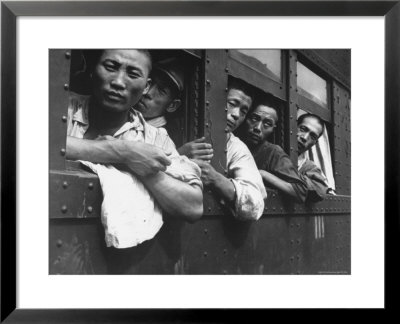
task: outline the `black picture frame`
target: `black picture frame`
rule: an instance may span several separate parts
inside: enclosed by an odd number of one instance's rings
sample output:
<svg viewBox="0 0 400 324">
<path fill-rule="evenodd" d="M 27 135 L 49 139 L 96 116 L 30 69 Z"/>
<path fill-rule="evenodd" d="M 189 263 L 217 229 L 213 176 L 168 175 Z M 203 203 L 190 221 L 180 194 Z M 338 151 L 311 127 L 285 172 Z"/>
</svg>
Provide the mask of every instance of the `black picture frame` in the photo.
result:
<svg viewBox="0 0 400 324">
<path fill-rule="evenodd" d="M 23 322 L 71 323 L 82 322 L 133 322 L 153 321 L 208 322 L 227 321 L 234 311 L 227 315 L 225 310 L 214 311 L 212 316 L 196 310 L 146 310 L 110 309 L 94 310 L 82 309 L 78 310 L 68 309 L 16 309 L 16 179 L 16 89 L 16 19 L 20 16 L 110 16 L 188 16 L 385 16 L 385 203 L 385 309 L 396 308 L 394 295 L 398 280 L 397 267 L 388 264 L 398 255 L 396 248 L 400 225 L 399 218 L 399 149 L 400 59 L 400 1 L 396 1 L 224 1 L 150 1 L 98 2 L 22 1 L 2 1 L 1 8 L 1 190 L 1 320 L 8 323 Z"/>
</svg>

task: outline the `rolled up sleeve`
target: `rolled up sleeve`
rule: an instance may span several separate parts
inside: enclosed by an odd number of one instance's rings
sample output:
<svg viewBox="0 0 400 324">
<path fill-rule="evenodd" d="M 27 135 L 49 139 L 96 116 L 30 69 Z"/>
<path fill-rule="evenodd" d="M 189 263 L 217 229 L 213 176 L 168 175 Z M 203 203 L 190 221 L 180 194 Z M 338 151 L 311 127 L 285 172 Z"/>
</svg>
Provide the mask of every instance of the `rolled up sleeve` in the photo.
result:
<svg viewBox="0 0 400 324">
<path fill-rule="evenodd" d="M 237 138 L 232 135 L 228 143 L 227 161 L 228 167 L 228 176 L 232 181 L 236 190 L 236 195 L 233 212 L 235 217 L 242 220 L 257 220 L 262 216 L 264 209 L 264 200 L 267 196 L 259 171 L 251 154 L 246 145 Z"/>
</svg>

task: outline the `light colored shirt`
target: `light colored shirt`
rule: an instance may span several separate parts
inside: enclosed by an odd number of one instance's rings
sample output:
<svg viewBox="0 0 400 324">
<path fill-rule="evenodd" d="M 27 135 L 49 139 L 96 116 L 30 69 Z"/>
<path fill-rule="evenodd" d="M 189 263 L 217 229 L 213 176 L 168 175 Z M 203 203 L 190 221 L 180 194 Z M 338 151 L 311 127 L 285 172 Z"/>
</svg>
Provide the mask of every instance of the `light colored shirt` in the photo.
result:
<svg viewBox="0 0 400 324">
<path fill-rule="evenodd" d="M 145 121 L 152 126 L 157 128 L 162 127 L 163 127 L 167 124 L 167 120 L 166 120 L 165 116 L 161 116 L 153 118 Z"/>
<path fill-rule="evenodd" d="M 98 175 L 103 193 L 103 200 L 101 210 L 101 218 L 105 231 L 105 237 L 106 245 L 118 248 L 126 248 L 135 246 L 154 237 L 160 229 L 163 223 L 161 209 L 148 190 L 138 178 L 129 172 L 120 170 L 109 164 L 99 164 L 86 161 L 80 161 Z M 128 116 L 128 120 L 113 136 L 119 139 L 143 142 L 154 145 L 165 150 L 172 152 L 170 156 L 171 164 L 165 172 L 174 178 L 192 185 L 199 185 L 202 189 L 202 183 L 200 179 L 201 170 L 196 164 L 177 152 L 174 144 L 164 129 L 158 129 L 151 126 L 146 123 L 140 113 L 132 110 Z M 68 109 L 68 124 L 67 135 L 82 139 L 89 127 L 89 121 L 88 116 L 90 97 L 71 93 Z"/>
<path fill-rule="evenodd" d="M 261 176 L 251 153 L 247 147 L 242 141 L 232 134 L 229 134 L 227 145 L 227 156 L 228 176 L 232 181 L 235 187 L 236 195 L 234 210 L 233 212 L 235 217 L 242 220 L 258 220 L 264 212 L 264 199 L 266 199 L 267 195 Z"/>
</svg>

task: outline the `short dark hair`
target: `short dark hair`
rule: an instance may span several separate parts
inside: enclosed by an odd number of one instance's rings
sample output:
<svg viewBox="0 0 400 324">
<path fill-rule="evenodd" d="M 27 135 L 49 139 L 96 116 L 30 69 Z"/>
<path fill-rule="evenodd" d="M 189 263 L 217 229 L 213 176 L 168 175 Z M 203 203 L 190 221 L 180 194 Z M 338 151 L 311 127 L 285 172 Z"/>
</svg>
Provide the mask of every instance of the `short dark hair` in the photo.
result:
<svg viewBox="0 0 400 324">
<path fill-rule="evenodd" d="M 303 119 L 309 118 L 313 118 L 322 126 L 322 130 L 318 137 L 319 138 L 323 133 L 325 128 L 325 124 L 323 120 L 318 116 L 314 114 L 310 113 L 306 113 L 298 117 L 297 121 L 297 125 L 299 125 L 305 120 Z"/>
<path fill-rule="evenodd" d="M 243 80 L 232 77 L 229 77 L 228 80 L 228 89 L 235 89 L 239 90 L 243 92 L 253 100 L 254 98 L 254 90 L 251 85 L 250 85 L 243 81 Z"/>
<path fill-rule="evenodd" d="M 259 96 L 255 98 L 251 108 L 249 112 L 249 114 L 253 112 L 257 107 L 261 105 L 266 106 L 272 109 L 276 112 L 277 119 L 276 122 L 280 121 L 279 120 L 279 112 L 277 108 L 278 104 L 277 104 L 276 100 L 273 99 L 272 96 L 268 95 L 262 95 L 264 96 Z"/>
<path fill-rule="evenodd" d="M 84 50 L 82 51 L 86 61 L 87 65 L 87 70 L 91 72 L 93 71 L 101 56 L 106 49 L 87 49 L 89 50 Z M 152 69 L 152 57 L 150 52 L 146 49 L 133 49 L 136 50 L 142 53 L 148 58 L 150 65 L 149 73 Z"/>
</svg>

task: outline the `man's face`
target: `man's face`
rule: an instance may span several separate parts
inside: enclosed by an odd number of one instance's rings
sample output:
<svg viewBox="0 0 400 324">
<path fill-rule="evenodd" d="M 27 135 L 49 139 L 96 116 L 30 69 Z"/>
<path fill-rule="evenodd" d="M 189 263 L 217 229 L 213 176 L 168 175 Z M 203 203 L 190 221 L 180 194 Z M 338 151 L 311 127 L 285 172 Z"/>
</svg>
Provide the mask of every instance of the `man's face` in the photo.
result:
<svg viewBox="0 0 400 324">
<path fill-rule="evenodd" d="M 141 98 L 135 108 L 142 113 L 143 117 L 146 119 L 152 118 L 164 115 L 167 109 L 171 103 L 175 98 L 173 98 L 173 92 L 171 88 L 173 85 L 164 77 L 160 75 L 156 75 L 153 77 L 153 81 L 149 91 L 145 94 Z"/>
<path fill-rule="evenodd" d="M 252 102 L 252 98 L 246 94 L 241 90 L 233 88 L 229 90 L 227 97 L 227 127 L 232 133 L 237 127 L 241 125 L 245 118 L 247 113 L 251 106 Z"/>
<path fill-rule="evenodd" d="M 302 154 L 313 146 L 317 142 L 319 137 L 323 130 L 322 125 L 318 121 L 318 120 L 312 117 L 306 117 L 302 122 L 302 123 L 298 125 L 297 137 L 298 145 L 298 154 Z"/>
<path fill-rule="evenodd" d="M 106 110 L 118 112 L 125 112 L 135 105 L 145 90 L 149 85 L 150 59 L 143 53 L 136 50 L 118 50 L 113 49 L 109 50 L 104 50 L 100 58 L 93 71 L 93 94 L 97 105 Z"/>
<path fill-rule="evenodd" d="M 270 137 L 273 132 L 276 125 L 278 119 L 276 111 L 272 108 L 264 105 L 258 105 L 253 112 L 248 115 L 244 124 L 244 131 L 246 142 L 251 146 L 255 146 L 264 142 Z"/>
</svg>

